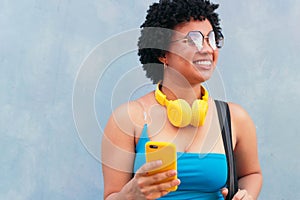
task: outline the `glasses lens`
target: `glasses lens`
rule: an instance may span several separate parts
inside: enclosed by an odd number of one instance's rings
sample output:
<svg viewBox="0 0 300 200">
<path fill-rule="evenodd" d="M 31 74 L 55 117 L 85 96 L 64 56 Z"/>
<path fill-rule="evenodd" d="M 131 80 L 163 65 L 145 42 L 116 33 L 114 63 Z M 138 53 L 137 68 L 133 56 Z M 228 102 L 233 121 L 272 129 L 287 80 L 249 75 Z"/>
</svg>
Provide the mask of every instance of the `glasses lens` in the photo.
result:
<svg viewBox="0 0 300 200">
<path fill-rule="evenodd" d="M 213 49 L 214 50 L 218 49 L 217 48 L 217 44 L 216 43 L 214 31 L 211 31 L 208 35 L 209 44 Z"/>
<path fill-rule="evenodd" d="M 220 32 L 218 32 L 218 39 L 216 43 L 217 47 L 218 48 L 222 48 L 224 44 L 224 37 L 222 33 Z"/>
<path fill-rule="evenodd" d="M 188 33 L 188 37 L 187 37 L 189 45 L 193 46 L 197 46 L 198 49 L 202 49 L 203 47 L 203 35 L 198 31 L 192 31 Z"/>
</svg>

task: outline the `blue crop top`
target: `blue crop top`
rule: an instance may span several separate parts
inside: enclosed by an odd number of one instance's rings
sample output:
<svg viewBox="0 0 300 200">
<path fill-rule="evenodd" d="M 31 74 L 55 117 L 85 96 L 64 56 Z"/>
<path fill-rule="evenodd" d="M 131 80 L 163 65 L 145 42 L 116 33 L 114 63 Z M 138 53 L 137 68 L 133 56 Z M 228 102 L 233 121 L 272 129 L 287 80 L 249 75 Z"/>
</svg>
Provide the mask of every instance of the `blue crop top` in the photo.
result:
<svg viewBox="0 0 300 200">
<path fill-rule="evenodd" d="M 180 179 L 181 183 L 176 191 L 170 193 L 159 199 L 168 199 L 172 200 L 176 199 L 185 200 L 191 199 L 196 200 L 224 200 L 220 190 L 226 185 L 227 175 L 227 166 L 226 157 L 224 154 L 214 153 L 195 153 L 177 152 L 177 166 L 178 178 Z M 150 140 L 148 136 L 148 131 L 147 124 L 145 124 L 142 133 L 138 142 L 136 146 L 136 154 L 134 166 L 134 173 L 145 163 L 145 143 Z"/>
</svg>

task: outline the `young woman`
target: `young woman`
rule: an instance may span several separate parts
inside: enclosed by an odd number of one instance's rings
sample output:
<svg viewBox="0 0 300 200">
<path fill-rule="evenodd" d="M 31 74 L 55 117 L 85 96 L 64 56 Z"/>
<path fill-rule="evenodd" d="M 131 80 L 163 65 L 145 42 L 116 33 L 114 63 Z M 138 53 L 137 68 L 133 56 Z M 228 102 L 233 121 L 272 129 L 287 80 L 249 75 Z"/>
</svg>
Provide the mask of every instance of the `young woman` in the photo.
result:
<svg viewBox="0 0 300 200">
<path fill-rule="evenodd" d="M 207 91 L 201 84 L 209 79 L 214 71 L 218 58 L 219 49 L 222 45 L 222 37 L 218 14 L 214 12 L 219 6 L 204 0 L 165 0 L 150 6 L 146 19 L 142 26 L 141 36 L 138 43 L 140 60 L 147 75 L 157 85 L 157 89 L 134 101 L 126 103 L 115 110 L 108 121 L 103 138 L 102 153 L 104 184 L 104 196 L 105 200 L 120 199 L 201 199 L 205 200 L 222 199 L 227 195 L 226 183 L 227 177 L 227 163 L 214 99 L 208 95 Z M 255 127 L 250 117 L 244 109 L 235 103 L 228 103 L 231 117 L 232 138 L 239 189 L 233 199 L 242 200 L 257 199 L 262 185 L 262 176 L 258 158 L 257 149 Z M 147 141 L 167 141 L 176 144 L 178 162 L 177 171 L 171 170 L 151 175 L 147 172 L 161 166 L 161 161 L 145 163 L 144 146 Z M 160 181 L 175 175 L 177 173 L 178 179 L 161 183 Z M 169 187 L 178 186 L 177 190 L 173 192 L 168 192 Z"/>
</svg>

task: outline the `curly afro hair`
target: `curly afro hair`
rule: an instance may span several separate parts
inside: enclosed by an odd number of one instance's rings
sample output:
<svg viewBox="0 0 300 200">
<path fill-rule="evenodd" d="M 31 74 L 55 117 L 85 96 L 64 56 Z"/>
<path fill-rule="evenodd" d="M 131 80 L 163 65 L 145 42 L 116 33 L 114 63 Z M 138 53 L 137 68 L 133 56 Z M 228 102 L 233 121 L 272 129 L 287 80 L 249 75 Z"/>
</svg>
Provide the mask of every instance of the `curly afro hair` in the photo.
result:
<svg viewBox="0 0 300 200">
<path fill-rule="evenodd" d="M 143 64 L 143 68 L 146 72 L 146 76 L 152 80 L 155 85 L 157 83 L 163 79 L 163 63 L 157 58 L 164 57 L 169 45 L 172 34 L 172 30 L 180 23 L 187 22 L 193 19 L 201 21 L 207 19 L 212 26 L 216 36 L 216 42 L 222 37 L 220 25 L 220 20 L 217 13 L 214 12 L 219 6 L 218 4 L 214 4 L 207 0 L 160 0 L 160 2 L 151 5 L 148 10 L 145 22 L 140 26 L 141 30 L 141 35 L 138 41 L 138 54 L 140 58 L 140 62 Z"/>
</svg>

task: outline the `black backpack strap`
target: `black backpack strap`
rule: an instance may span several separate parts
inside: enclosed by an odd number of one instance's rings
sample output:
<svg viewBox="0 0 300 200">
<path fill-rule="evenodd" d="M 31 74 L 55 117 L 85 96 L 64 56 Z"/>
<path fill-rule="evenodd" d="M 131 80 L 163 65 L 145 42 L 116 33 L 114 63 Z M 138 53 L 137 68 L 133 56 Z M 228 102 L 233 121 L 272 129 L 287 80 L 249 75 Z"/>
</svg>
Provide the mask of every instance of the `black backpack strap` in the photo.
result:
<svg viewBox="0 0 300 200">
<path fill-rule="evenodd" d="M 236 192 L 238 191 L 238 183 L 234 158 L 232 142 L 231 125 L 231 121 L 229 108 L 227 103 L 222 101 L 215 100 L 215 102 L 219 119 L 220 127 L 222 131 L 222 137 L 226 155 L 228 170 L 227 182 L 228 194 L 226 198 L 226 200 L 231 200 Z"/>
</svg>

